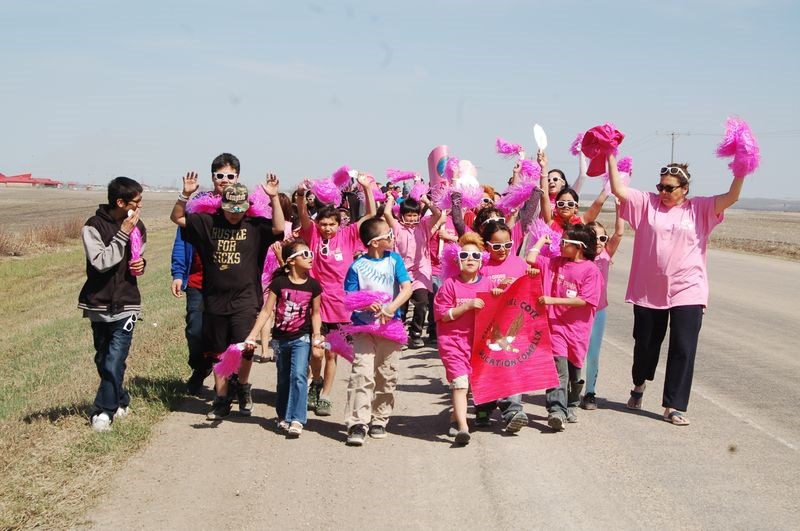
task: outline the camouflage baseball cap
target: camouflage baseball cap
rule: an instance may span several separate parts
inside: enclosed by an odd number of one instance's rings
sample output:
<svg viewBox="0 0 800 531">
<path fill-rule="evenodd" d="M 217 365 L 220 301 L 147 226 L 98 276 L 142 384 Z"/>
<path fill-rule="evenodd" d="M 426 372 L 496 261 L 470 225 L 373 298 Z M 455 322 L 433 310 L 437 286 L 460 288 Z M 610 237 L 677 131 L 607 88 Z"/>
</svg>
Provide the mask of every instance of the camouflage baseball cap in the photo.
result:
<svg viewBox="0 0 800 531">
<path fill-rule="evenodd" d="M 240 183 L 236 183 L 227 187 L 223 191 L 221 209 L 230 213 L 245 213 L 250 208 L 250 204 L 248 200 L 248 191 L 246 186 Z"/>
</svg>

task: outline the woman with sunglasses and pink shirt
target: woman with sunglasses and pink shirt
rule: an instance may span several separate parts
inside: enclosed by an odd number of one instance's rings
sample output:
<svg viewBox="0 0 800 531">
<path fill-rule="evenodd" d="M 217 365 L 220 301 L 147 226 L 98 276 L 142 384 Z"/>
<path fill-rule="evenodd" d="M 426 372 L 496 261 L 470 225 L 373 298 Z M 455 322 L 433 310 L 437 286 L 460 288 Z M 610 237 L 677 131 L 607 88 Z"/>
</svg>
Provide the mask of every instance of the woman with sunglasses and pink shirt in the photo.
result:
<svg viewBox="0 0 800 531">
<path fill-rule="evenodd" d="M 698 339 L 709 291 L 706 261 L 706 247 L 711 232 L 724 219 L 724 211 L 738 200 L 744 180 L 734 178 L 727 193 L 710 197 L 688 197 L 691 176 L 688 171 L 688 165 L 671 163 L 661 168 L 656 193 L 639 191 L 625 185 L 619 175 L 616 158 L 610 155 L 607 160 L 611 190 L 620 202 L 620 215 L 635 231 L 633 252 L 626 301 L 634 305 L 634 357 L 632 369 L 633 388 L 626 406 L 631 409 L 640 409 L 647 380 L 653 380 L 658 362 L 660 349 L 669 323 L 670 335 L 662 402 L 664 420 L 678 426 L 689 425 L 685 412 L 688 406 Z"/>
</svg>

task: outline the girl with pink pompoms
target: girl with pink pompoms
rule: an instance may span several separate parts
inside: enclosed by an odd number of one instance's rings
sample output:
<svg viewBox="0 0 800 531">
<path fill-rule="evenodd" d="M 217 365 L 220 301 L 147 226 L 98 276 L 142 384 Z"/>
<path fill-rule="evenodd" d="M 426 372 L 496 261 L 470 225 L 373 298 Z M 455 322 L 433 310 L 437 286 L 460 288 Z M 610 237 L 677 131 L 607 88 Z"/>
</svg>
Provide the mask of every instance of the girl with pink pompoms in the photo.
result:
<svg viewBox="0 0 800 531">
<path fill-rule="evenodd" d="M 625 185 L 620 177 L 615 156 L 609 155 L 607 160 L 611 189 L 620 202 L 620 216 L 629 223 L 635 232 L 631 271 L 625 300 L 634 305 L 634 345 L 632 375 L 633 385 L 627 405 L 631 409 L 641 409 L 646 382 L 654 379 L 661 346 L 669 324 L 670 335 L 666 373 L 662 397 L 663 419 L 677 427 L 690 424 L 686 415 L 691 389 L 695 357 L 703 315 L 708 302 L 709 288 L 706 261 L 706 247 L 711 232 L 723 220 L 725 210 L 737 202 L 746 176 L 757 168 L 759 152 L 756 141 L 746 124 L 739 120 L 729 120 L 727 133 L 718 153 L 722 156 L 738 156 L 731 165 L 734 176 L 728 192 L 710 197 L 689 197 L 691 178 L 687 164 L 671 163 L 661 167 L 655 193 L 636 190 Z"/>
<path fill-rule="evenodd" d="M 359 229 L 363 221 L 376 214 L 372 179 L 364 174 L 358 174 L 357 181 L 364 191 L 367 212 L 365 218 L 341 228 L 338 205 L 323 207 L 317 212 L 316 218 L 312 221 L 303 199 L 306 185 L 302 183 L 298 189 L 296 204 L 301 227 L 300 235 L 308 244 L 314 255 L 311 275 L 319 281 L 325 294 L 321 309 L 324 335 L 349 322 L 350 315 L 345 306 L 344 280 L 349 267 L 353 262 L 355 253 L 363 248 L 359 239 Z M 310 363 L 312 374 L 307 407 L 319 416 L 329 416 L 332 412 L 332 403 L 330 395 L 336 371 L 337 354 L 328 350 L 323 353 L 315 350 Z"/>
<path fill-rule="evenodd" d="M 474 331 L 475 314 L 484 304 L 483 300 L 476 297 L 477 293 L 490 292 L 491 284 L 488 279 L 479 273 L 483 260 L 483 241 L 477 233 L 467 233 L 458 240 L 460 248 L 457 255 L 459 274 L 444 280 L 434 299 L 434 311 L 437 323 L 437 335 L 440 354 L 451 390 L 453 407 L 448 435 L 454 438 L 456 445 L 466 445 L 471 440 L 466 418 L 467 412 L 467 397 L 470 376 L 472 372 L 470 361 Z"/>
<path fill-rule="evenodd" d="M 253 328 L 245 341 L 245 349 L 251 352 L 255 349 L 255 340 L 274 312 L 274 324 L 272 329 L 273 345 L 278 373 L 276 407 L 278 418 L 278 428 L 289 437 L 299 437 L 307 420 L 307 382 L 308 364 L 311 348 L 321 349 L 323 341 L 320 310 L 322 289 L 318 281 L 308 275 L 312 266 L 313 253 L 302 239 L 284 244 L 281 251 L 283 266 L 276 270 L 268 287 L 266 300 Z"/>
</svg>

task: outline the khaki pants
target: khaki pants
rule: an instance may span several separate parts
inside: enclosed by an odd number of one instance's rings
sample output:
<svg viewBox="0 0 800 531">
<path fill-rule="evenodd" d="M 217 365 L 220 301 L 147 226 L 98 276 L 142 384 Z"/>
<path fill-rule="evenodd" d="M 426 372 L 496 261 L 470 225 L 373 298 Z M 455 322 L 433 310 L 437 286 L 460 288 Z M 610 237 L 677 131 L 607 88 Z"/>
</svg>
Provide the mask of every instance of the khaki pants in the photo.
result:
<svg viewBox="0 0 800 531">
<path fill-rule="evenodd" d="M 367 334 L 355 334 L 353 337 L 354 357 L 348 385 L 345 423 L 348 429 L 357 424 L 386 426 L 394 406 L 394 393 L 398 376 L 396 363 L 399 357 L 399 345 L 392 341 Z"/>
</svg>

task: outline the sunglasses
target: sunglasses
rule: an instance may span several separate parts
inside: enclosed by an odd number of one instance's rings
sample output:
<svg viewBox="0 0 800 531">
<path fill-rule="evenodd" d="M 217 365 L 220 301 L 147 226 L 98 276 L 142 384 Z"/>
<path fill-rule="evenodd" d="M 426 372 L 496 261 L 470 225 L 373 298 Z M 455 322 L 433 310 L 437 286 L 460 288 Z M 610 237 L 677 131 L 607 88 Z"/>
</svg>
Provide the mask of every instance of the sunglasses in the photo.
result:
<svg viewBox="0 0 800 531">
<path fill-rule="evenodd" d="M 609 237 L 606 235 L 598 235 L 597 237 L 597 241 L 600 243 L 605 243 L 608 241 Z"/>
<path fill-rule="evenodd" d="M 495 217 L 484 220 L 481 224 L 482 225 L 483 225 L 489 222 L 494 222 L 500 224 L 505 224 L 506 220 L 504 217 Z"/>
<path fill-rule="evenodd" d="M 321 256 L 327 256 L 330 254 L 330 250 L 329 246 L 330 242 L 330 239 L 322 239 L 321 244 L 321 246 L 319 252 Z"/>
<path fill-rule="evenodd" d="M 501 243 L 488 243 L 491 250 L 495 251 L 508 250 L 512 249 L 514 244 L 513 239 L 512 241 Z"/>
<path fill-rule="evenodd" d="M 577 208 L 579 205 L 577 201 L 567 200 L 568 201 L 564 201 L 558 200 L 560 201 L 556 201 L 556 207 L 559 208 Z"/>
<path fill-rule="evenodd" d="M 238 174 L 234 173 L 213 173 L 212 175 L 214 179 L 219 181 L 220 180 L 226 179 L 230 181 L 235 180 Z"/>
<path fill-rule="evenodd" d="M 566 244 L 572 244 L 576 246 L 580 246 L 584 248 L 586 248 L 586 244 L 583 242 L 575 240 L 567 239 L 562 239 L 560 243 L 560 244 L 563 248 Z"/>
<path fill-rule="evenodd" d="M 369 239 L 368 245 L 375 241 L 386 240 L 391 240 L 394 236 L 393 229 L 390 228 L 388 232 L 385 234 L 380 235 L 375 237 L 370 240 Z"/>
<path fill-rule="evenodd" d="M 485 204 L 493 204 L 494 202 L 492 199 L 488 198 L 482 198 L 482 203 Z"/>
<path fill-rule="evenodd" d="M 460 251 L 458 255 L 459 260 L 464 261 L 471 259 L 477 261 L 482 261 L 482 253 L 478 252 L 474 252 Z"/>
<path fill-rule="evenodd" d="M 681 185 L 666 185 L 659 183 L 655 185 L 658 192 L 660 192 L 665 191 L 663 192 L 671 193 L 675 190 L 682 187 Z"/>
<path fill-rule="evenodd" d="M 689 178 L 682 168 L 676 167 L 662 167 L 660 170 L 660 175 L 664 175 L 668 174 L 673 176 L 682 175 L 685 179 L 689 180 Z"/>
<path fill-rule="evenodd" d="M 561 180 L 561 177 L 557 176 L 552 176 L 554 177 L 549 177 L 548 176 L 547 181 L 553 183 L 557 182 Z"/>
<path fill-rule="evenodd" d="M 307 249 L 303 249 L 305 250 L 298 251 L 294 253 L 287 257 L 286 261 L 290 260 L 298 256 L 302 256 L 304 258 L 308 259 L 312 259 L 314 255 L 312 251 Z"/>
</svg>

